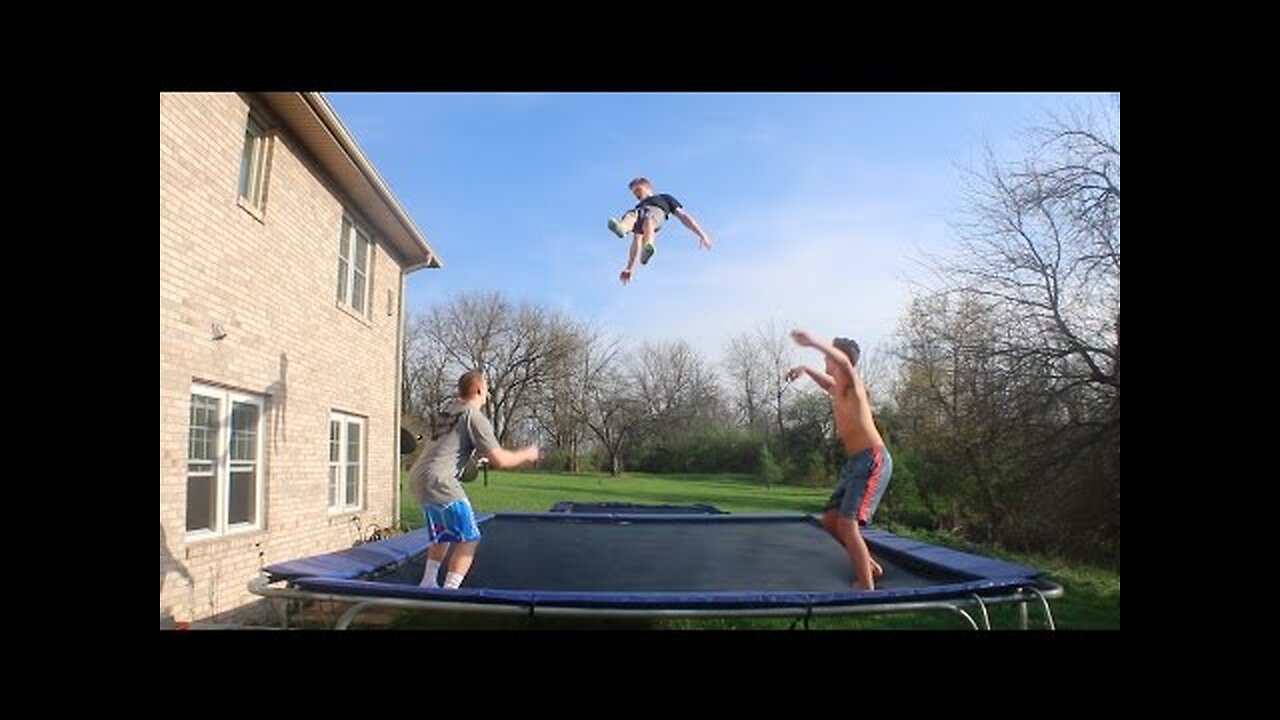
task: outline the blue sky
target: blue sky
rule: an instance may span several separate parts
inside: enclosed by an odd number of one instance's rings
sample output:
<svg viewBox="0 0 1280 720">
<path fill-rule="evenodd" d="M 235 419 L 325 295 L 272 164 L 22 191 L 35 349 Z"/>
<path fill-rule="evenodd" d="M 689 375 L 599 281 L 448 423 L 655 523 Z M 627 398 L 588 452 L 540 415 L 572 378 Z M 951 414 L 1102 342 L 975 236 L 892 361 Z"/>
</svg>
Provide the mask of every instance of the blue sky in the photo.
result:
<svg viewBox="0 0 1280 720">
<path fill-rule="evenodd" d="M 711 360 L 717 360 L 729 338 L 771 318 L 825 336 L 850 335 L 872 351 L 889 341 L 911 295 L 923 252 L 945 253 L 955 241 L 950 225 L 960 207 L 960 167 L 978 163 L 986 140 L 1004 157 L 1017 157 L 1020 133 L 1047 118 L 1106 96 L 1082 94 L 622 93 L 332 93 L 325 96 L 446 264 L 409 276 L 409 312 L 419 312 L 463 290 L 500 290 L 515 301 L 536 301 L 632 341 L 684 338 Z M 616 277 L 626 262 L 626 243 L 607 231 L 606 220 L 635 204 L 626 183 L 637 174 L 651 178 L 657 191 L 673 194 L 697 218 L 716 244 L 710 253 L 699 249 L 696 237 L 673 218 L 659 236 L 658 253 L 625 288 Z"/>
</svg>

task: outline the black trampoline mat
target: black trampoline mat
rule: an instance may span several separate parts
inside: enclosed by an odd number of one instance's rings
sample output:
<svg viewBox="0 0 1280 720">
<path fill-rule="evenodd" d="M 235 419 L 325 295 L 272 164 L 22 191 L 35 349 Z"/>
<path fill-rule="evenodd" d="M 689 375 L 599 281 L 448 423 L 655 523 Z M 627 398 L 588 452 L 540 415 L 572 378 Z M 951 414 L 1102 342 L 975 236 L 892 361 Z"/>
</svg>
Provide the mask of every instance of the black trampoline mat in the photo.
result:
<svg viewBox="0 0 1280 720">
<path fill-rule="evenodd" d="M 472 568 L 462 586 L 475 589 L 599 592 L 846 591 L 852 589 L 852 566 L 843 548 L 822 527 L 806 519 L 761 521 L 709 515 L 707 521 L 589 521 L 567 514 L 561 519 L 526 518 L 498 516 L 480 525 L 483 535 Z M 886 571 L 877 583 L 877 589 L 897 589 L 963 582 L 971 577 L 895 562 L 895 557 L 871 544 L 872 554 Z M 422 577 L 425 554 L 376 580 L 399 584 L 417 584 Z"/>
</svg>

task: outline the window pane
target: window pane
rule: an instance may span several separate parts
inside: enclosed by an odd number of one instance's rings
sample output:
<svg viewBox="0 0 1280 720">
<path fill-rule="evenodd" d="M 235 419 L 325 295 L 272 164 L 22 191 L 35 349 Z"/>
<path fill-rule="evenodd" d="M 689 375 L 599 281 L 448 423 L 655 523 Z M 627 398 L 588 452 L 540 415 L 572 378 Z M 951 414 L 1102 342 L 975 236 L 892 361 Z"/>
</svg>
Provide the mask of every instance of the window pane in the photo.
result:
<svg viewBox="0 0 1280 720">
<path fill-rule="evenodd" d="M 356 506 L 359 502 L 359 474 L 361 454 L 362 429 L 361 424 L 353 422 L 346 422 L 346 467 L 344 503 L 348 506 Z"/>
<path fill-rule="evenodd" d="M 355 248 L 356 254 L 354 265 L 358 273 L 367 273 L 367 259 L 369 243 L 369 239 L 363 232 L 357 231 L 357 239 Z"/>
<path fill-rule="evenodd" d="M 337 421 L 330 421 L 329 449 L 329 462 L 336 462 L 340 461 L 341 441 L 340 435 L 341 429 L 341 423 Z"/>
<path fill-rule="evenodd" d="M 360 459 L 360 445 L 361 435 L 360 431 L 361 427 L 359 423 L 353 423 L 349 422 L 347 425 L 347 462 L 352 463 L 357 463 Z"/>
<path fill-rule="evenodd" d="M 242 155 L 242 161 L 240 169 L 238 189 L 240 196 L 248 198 L 249 194 L 249 182 L 251 175 L 253 155 L 253 136 L 246 130 Z"/>
<path fill-rule="evenodd" d="M 257 446 L 258 410 L 257 406 L 245 403 L 233 403 L 232 412 L 231 457 L 232 461 L 251 461 L 256 460 Z"/>
<path fill-rule="evenodd" d="M 357 271 L 353 277 L 353 281 L 351 301 L 352 307 L 359 312 L 364 313 L 365 289 L 365 277 Z"/>
<path fill-rule="evenodd" d="M 255 509 L 256 469 L 252 466 L 233 467 L 230 475 L 228 520 L 229 524 L 253 523 L 255 519 Z"/>
<path fill-rule="evenodd" d="M 246 195 L 245 196 L 253 205 L 257 205 L 258 182 L 259 172 L 261 164 L 261 142 L 258 138 L 254 138 L 249 141 L 251 149 L 251 168 Z"/>
<path fill-rule="evenodd" d="M 346 471 L 345 505 L 352 506 L 358 504 L 358 466 L 353 464 L 348 464 Z"/>
<path fill-rule="evenodd" d="M 208 455 L 208 429 L 199 427 L 190 427 L 189 432 L 188 457 L 191 460 L 206 460 L 210 459 Z"/>
<path fill-rule="evenodd" d="M 329 507 L 335 507 L 337 503 L 336 492 L 337 494 L 339 466 L 331 465 L 329 469 L 328 496 L 328 503 Z"/>
<path fill-rule="evenodd" d="M 239 194 L 257 205 L 256 189 L 250 186 L 257 184 L 261 159 L 262 136 L 264 132 L 261 126 L 251 116 L 247 118 L 239 181 Z"/>
<path fill-rule="evenodd" d="M 255 207 L 261 207 L 264 193 L 266 170 L 267 141 L 264 134 L 255 140 L 254 165 L 253 183 L 251 200 Z"/>
<path fill-rule="evenodd" d="M 349 267 L 350 249 L 350 240 L 351 224 L 344 216 L 342 223 L 340 237 L 338 291 L 338 300 L 343 303 L 347 302 L 347 292 L 348 278 L 350 271 Z"/>
<path fill-rule="evenodd" d="M 216 399 L 198 395 L 191 395 L 191 401 L 188 452 L 188 460 L 212 461 L 216 459 L 217 443 L 217 433 L 220 401 Z"/>
<path fill-rule="evenodd" d="M 216 520 L 214 514 L 216 506 L 215 484 L 213 476 L 189 476 L 187 483 L 187 510 L 186 527 L 188 531 L 208 529 L 214 529 Z"/>
<path fill-rule="evenodd" d="M 248 197 L 248 178 L 250 178 L 250 171 L 253 166 L 253 138 L 246 132 L 244 135 L 244 150 L 241 155 L 241 181 L 239 181 L 239 193 L 241 193 L 241 197 Z"/>
</svg>

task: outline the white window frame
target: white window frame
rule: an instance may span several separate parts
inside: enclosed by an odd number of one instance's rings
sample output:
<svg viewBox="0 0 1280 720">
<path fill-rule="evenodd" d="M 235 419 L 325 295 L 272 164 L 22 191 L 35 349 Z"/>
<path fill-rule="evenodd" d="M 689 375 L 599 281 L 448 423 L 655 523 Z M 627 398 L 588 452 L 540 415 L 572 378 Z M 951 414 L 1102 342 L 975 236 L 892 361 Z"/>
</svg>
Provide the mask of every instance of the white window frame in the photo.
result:
<svg viewBox="0 0 1280 720">
<path fill-rule="evenodd" d="M 326 426 L 326 456 L 327 460 L 326 493 L 328 511 L 332 514 L 355 512 L 363 509 L 363 503 L 368 450 L 367 445 L 366 418 L 337 411 L 331 411 Z M 350 459 L 349 445 L 353 425 L 358 436 L 358 459 Z M 353 494 L 347 491 L 347 474 L 353 468 L 356 473 L 356 486 Z M 338 452 L 335 460 L 333 451 L 333 427 L 338 424 Z"/>
<path fill-rule="evenodd" d="M 338 251 L 338 277 L 337 304 L 362 318 L 370 318 L 370 302 L 372 295 L 372 285 L 371 280 L 374 255 L 374 235 L 348 214 L 344 213 L 341 224 Z M 356 261 L 359 247 L 363 247 L 365 256 L 365 266 L 363 272 L 357 268 Z M 355 291 L 355 284 L 358 276 L 363 282 L 363 290 L 358 299 Z"/>
<path fill-rule="evenodd" d="M 186 490 L 190 485 L 190 478 L 196 475 L 213 476 L 216 487 L 215 496 L 215 520 L 212 528 L 186 529 L 186 539 L 191 540 L 214 538 L 262 529 L 265 480 L 263 450 L 264 446 L 265 402 L 263 398 L 219 387 L 196 383 L 191 386 L 191 395 L 212 398 L 219 402 L 217 441 L 211 473 L 193 473 L 190 469 L 192 459 L 187 457 Z M 255 431 L 254 461 L 232 461 L 230 450 L 232 431 L 232 412 L 236 403 L 254 406 L 257 410 L 257 424 Z M 233 466 L 242 467 L 251 465 L 254 471 L 253 523 L 229 523 L 230 481 Z M 184 529 L 186 507 L 184 503 Z"/>
<path fill-rule="evenodd" d="M 250 112 L 246 119 L 244 144 L 242 148 L 240 168 L 237 181 L 237 193 L 242 203 L 248 207 L 261 212 L 265 207 L 271 134 L 266 123 L 254 113 Z M 245 161 L 246 152 L 249 157 L 249 166 L 246 174 Z"/>
</svg>

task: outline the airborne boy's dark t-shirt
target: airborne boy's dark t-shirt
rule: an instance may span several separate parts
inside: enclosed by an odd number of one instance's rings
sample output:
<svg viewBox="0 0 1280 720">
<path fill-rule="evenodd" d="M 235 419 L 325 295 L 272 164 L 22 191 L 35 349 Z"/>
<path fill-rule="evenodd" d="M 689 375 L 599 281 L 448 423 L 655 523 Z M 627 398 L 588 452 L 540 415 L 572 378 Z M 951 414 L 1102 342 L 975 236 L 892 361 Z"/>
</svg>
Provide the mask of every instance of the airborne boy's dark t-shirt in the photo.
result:
<svg viewBox="0 0 1280 720">
<path fill-rule="evenodd" d="M 645 206 L 654 206 L 662 209 L 668 217 L 677 209 L 682 207 L 679 201 L 671 195 L 663 193 L 652 195 L 643 199 L 636 205 L 635 209 L 638 210 Z"/>
</svg>

